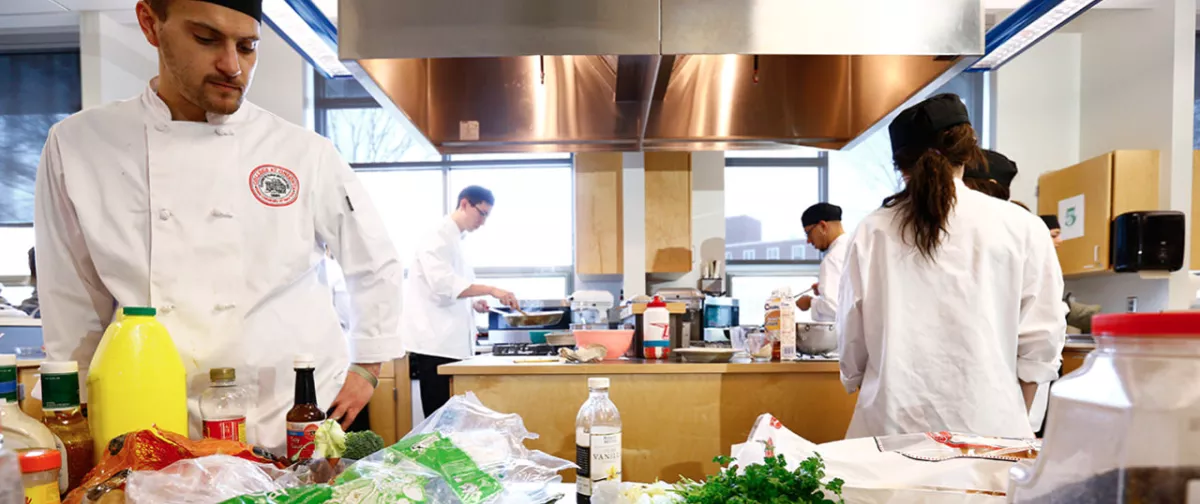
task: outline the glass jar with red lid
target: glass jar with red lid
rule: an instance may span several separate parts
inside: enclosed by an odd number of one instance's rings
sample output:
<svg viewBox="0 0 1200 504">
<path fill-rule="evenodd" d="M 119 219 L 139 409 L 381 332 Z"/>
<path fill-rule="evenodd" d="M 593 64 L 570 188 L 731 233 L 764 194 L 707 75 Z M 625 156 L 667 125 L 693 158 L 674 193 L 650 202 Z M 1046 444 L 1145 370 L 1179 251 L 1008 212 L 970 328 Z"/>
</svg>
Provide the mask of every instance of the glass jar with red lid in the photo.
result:
<svg viewBox="0 0 1200 504">
<path fill-rule="evenodd" d="M 1100 314 L 1093 319 L 1093 331 L 1097 345 L 1080 368 L 1053 384 L 1043 447 L 1036 461 L 1020 463 L 1012 469 L 1008 501 L 1022 503 L 1080 503 L 1193 502 L 1200 498 L 1200 312 L 1169 312 L 1149 314 Z"/>
</svg>

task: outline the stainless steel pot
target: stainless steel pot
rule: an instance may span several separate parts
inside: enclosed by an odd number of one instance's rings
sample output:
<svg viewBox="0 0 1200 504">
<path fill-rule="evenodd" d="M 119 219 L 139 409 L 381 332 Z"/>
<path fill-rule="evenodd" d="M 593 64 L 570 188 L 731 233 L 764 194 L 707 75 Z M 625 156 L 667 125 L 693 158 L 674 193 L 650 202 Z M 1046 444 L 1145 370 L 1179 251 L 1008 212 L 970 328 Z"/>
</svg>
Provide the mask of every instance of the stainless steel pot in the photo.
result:
<svg viewBox="0 0 1200 504">
<path fill-rule="evenodd" d="M 833 322 L 797 322 L 796 327 L 797 350 L 801 353 L 815 355 L 823 354 L 836 351 L 838 343 L 836 329 Z"/>
</svg>

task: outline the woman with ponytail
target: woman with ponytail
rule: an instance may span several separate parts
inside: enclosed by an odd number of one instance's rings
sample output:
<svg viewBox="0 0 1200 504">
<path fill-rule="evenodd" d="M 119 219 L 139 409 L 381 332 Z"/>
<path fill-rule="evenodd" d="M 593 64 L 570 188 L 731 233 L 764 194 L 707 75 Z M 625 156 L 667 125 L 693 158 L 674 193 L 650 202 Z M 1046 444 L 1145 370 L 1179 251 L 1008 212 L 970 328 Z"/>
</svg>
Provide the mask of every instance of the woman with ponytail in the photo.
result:
<svg viewBox="0 0 1200 504">
<path fill-rule="evenodd" d="M 964 166 L 980 166 L 984 159 L 965 109 L 957 95 L 937 95 L 901 112 L 889 127 L 895 165 L 904 178 L 906 186 L 860 223 L 848 248 L 839 298 L 839 349 L 842 380 L 848 392 L 860 392 L 847 438 L 947 430 L 995 436 L 1033 437 L 1027 411 L 1038 384 L 1055 380 L 1065 336 L 1062 277 L 1054 246 L 1038 218 L 1005 201 L 968 189 L 963 180 Z"/>
</svg>

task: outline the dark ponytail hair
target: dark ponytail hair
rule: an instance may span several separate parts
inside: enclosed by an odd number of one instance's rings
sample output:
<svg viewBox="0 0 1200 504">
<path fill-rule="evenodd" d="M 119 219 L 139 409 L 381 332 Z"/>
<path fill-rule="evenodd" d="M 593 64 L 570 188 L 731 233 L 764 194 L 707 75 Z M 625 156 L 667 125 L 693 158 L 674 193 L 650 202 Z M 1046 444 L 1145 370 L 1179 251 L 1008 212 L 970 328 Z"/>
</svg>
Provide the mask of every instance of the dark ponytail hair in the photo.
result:
<svg viewBox="0 0 1200 504">
<path fill-rule="evenodd" d="M 900 230 L 905 241 L 912 243 L 923 257 L 932 259 L 940 245 L 951 212 L 956 202 L 956 193 L 954 180 L 955 170 L 961 167 L 985 163 L 973 129 L 970 125 L 964 123 L 946 129 L 936 134 L 932 143 L 926 147 L 917 146 L 903 147 L 895 151 L 893 158 L 897 169 L 907 177 L 906 187 L 898 193 L 884 200 L 884 207 L 897 207 L 901 220 Z"/>
</svg>

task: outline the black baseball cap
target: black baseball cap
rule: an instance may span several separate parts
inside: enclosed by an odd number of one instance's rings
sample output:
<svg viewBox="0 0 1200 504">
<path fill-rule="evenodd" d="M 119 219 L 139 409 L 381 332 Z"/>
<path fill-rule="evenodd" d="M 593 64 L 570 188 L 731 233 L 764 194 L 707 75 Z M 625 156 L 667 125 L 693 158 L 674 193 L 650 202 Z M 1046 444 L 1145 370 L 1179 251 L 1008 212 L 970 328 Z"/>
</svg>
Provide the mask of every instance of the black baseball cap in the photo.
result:
<svg viewBox="0 0 1200 504">
<path fill-rule="evenodd" d="M 252 17 L 258 22 L 262 22 L 262 0 L 199 0 L 223 6 L 246 14 Z"/>
<path fill-rule="evenodd" d="M 889 132 L 893 153 L 905 148 L 913 147 L 918 148 L 931 146 L 939 133 L 951 127 L 970 122 L 968 113 L 959 96 L 951 93 L 944 93 L 929 98 L 901 112 L 889 125 Z"/>
<path fill-rule="evenodd" d="M 831 204 L 822 202 L 813 205 L 804 211 L 801 217 L 802 226 L 806 228 L 809 226 L 814 225 L 822 221 L 832 222 L 841 220 L 842 214 L 842 209 L 838 206 Z"/>
<path fill-rule="evenodd" d="M 987 179 L 993 180 L 1005 188 L 1009 188 L 1018 171 L 1016 163 L 1011 160 L 1002 154 L 992 150 L 983 150 L 984 156 L 987 166 L 972 166 L 967 168 L 964 173 L 964 178 Z"/>
</svg>

